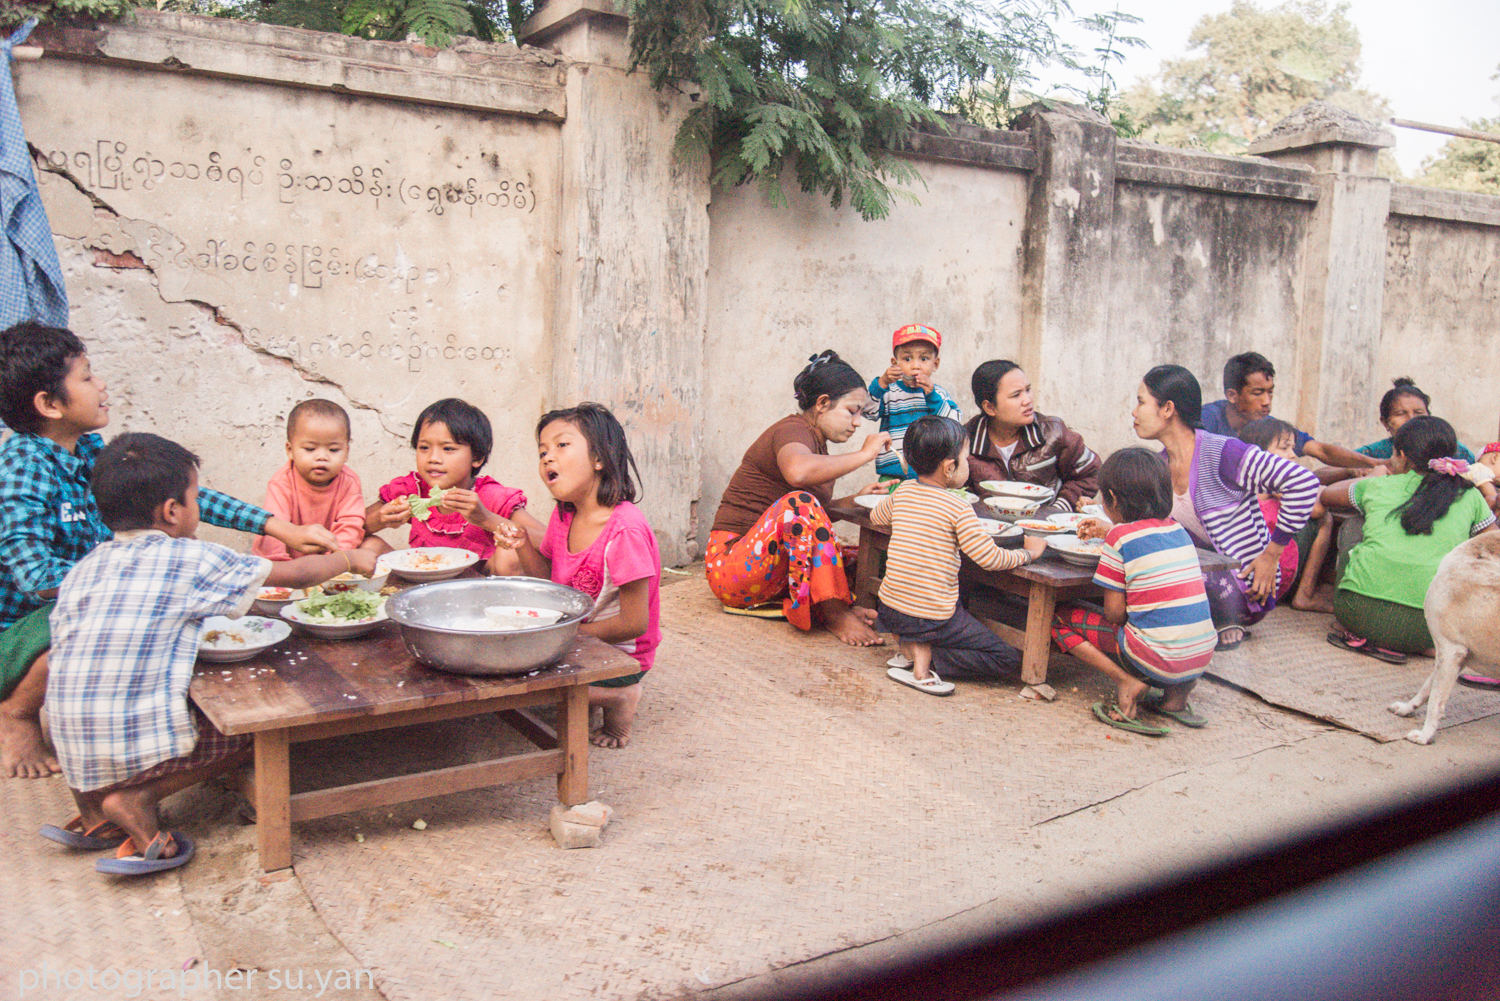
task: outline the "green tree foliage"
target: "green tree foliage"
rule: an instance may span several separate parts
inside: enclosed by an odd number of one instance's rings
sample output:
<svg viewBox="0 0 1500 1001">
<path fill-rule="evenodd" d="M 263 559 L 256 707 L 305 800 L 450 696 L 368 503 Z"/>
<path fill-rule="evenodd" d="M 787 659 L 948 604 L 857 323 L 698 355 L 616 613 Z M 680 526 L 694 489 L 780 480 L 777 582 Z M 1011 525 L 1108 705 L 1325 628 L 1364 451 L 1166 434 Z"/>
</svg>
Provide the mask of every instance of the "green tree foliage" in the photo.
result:
<svg viewBox="0 0 1500 1001">
<path fill-rule="evenodd" d="M 1373 121 L 1390 117 L 1384 99 L 1358 87 L 1360 46 L 1357 29 L 1346 16 L 1347 3 L 1328 8 L 1321 0 L 1288 0 L 1275 8 L 1261 9 L 1248 0 L 1234 0 L 1229 12 L 1201 17 L 1189 37 L 1189 56 L 1164 62 L 1158 76 L 1127 91 L 1123 100 L 1142 127 L 1141 138 L 1170 145 L 1195 147 L 1217 152 L 1242 152 L 1250 142 L 1309 101 L 1323 99 Z"/>
<path fill-rule="evenodd" d="M 1454 138 L 1446 143 L 1435 156 L 1424 162 L 1420 175 L 1414 179 L 1416 183 L 1437 187 L 1496 195 L 1500 195 L 1500 143 L 1464 138 Z M 1500 135 L 1500 117 L 1464 122 L 1468 129 Z M 1492 79 L 1500 80 L 1500 71 Z M 1500 95 L 1495 100 L 1500 104 Z"/>
<path fill-rule="evenodd" d="M 712 183 L 724 189 L 751 182 L 759 184 L 774 204 L 785 204 L 783 177 L 790 174 L 803 191 L 823 193 L 836 208 L 846 201 L 866 219 L 885 218 L 897 197 L 916 200 L 903 186 L 921 181 L 915 165 L 898 155 L 908 133 L 916 126 L 943 128 L 940 110 L 983 119 L 987 108 L 1008 108 L 1012 86 L 1037 62 L 1057 57 L 1060 47 L 1052 28 L 1062 8 L 1061 0 L 992 0 L 982 6 L 969 0 L 624 0 L 632 19 L 632 67 L 644 70 L 656 89 L 693 87 L 700 96 L 677 133 L 676 154 L 690 162 L 708 162 Z"/>
</svg>

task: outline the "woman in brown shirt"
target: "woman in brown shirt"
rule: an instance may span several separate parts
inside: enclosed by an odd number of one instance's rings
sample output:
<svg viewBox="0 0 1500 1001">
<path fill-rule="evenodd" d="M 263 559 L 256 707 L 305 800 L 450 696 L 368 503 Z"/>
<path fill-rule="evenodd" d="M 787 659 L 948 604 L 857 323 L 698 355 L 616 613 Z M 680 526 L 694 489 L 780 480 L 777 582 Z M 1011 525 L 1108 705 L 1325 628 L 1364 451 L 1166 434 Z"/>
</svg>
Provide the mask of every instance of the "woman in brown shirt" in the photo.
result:
<svg viewBox="0 0 1500 1001">
<path fill-rule="evenodd" d="M 846 644 L 865 646 L 883 642 L 872 626 L 874 611 L 853 608 L 844 563 L 826 510 L 836 479 L 872 461 L 889 445 L 890 435 L 882 432 L 867 436 L 860 450 L 829 456 L 827 444 L 849 441 L 857 430 L 869 395 L 859 374 L 831 350 L 815 356 L 793 382 L 800 411 L 776 422 L 751 445 L 725 490 L 710 533 L 705 569 L 711 591 L 729 608 L 749 608 L 779 598 L 788 621 L 806 631 L 818 620 Z M 862 494 L 882 489 L 872 483 Z"/>
</svg>

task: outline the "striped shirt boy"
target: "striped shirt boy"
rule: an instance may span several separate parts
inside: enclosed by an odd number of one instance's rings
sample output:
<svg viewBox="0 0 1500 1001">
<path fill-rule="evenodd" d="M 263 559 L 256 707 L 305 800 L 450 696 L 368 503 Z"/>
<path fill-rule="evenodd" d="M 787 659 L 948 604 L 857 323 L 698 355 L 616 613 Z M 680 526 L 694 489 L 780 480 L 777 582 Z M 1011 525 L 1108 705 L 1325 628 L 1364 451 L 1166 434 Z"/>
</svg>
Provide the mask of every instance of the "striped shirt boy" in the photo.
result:
<svg viewBox="0 0 1500 1001">
<path fill-rule="evenodd" d="M 1106 536 L 1094 583 L 1108 590 L 1125 593 L 1127 620 L 1118 633 L 1122 651 L 1158 685 L 1178 684 L 1196 679 L 1210 662 L 1217 640 L 1195 547 L 1186 531 L 1171 519 L 1149 519 L 1115 526 Z"/>
<path fill-rule="evenodd" d="M 1023 549 L 1000 549 L 981 527 L 972 507 L 951 491 L 915 480 L 904 481 L 874 508 L 869 519 L 874 527 L 891 529 L 885 576 L 878 593 L 881 602 L 911 617 L 943 622 L 953 617 L 959 597 L 960 550 L 986 570 L 1003 570 L 1022 565 L 1030 559 Z"/>
<path fill-rule="evenodd" d="M 869 391 L 872 401 L 863 412 L 867 419 L 879 422 L 879 429 L 891 435 L 890 450 L 876 457 L 876 471 L 879 476 L 915 479 L 916 473 L 903 470 L 901 457 L 906 429 L 923 417 L 931 415 L 948 418 L 957 422 L 961 422 L 961 409 L 941 387 L 934 385 L 930 393 L 909 387 L 901 380 L 883 388 L 878 377 L 870 382 Z"/>
</svg>

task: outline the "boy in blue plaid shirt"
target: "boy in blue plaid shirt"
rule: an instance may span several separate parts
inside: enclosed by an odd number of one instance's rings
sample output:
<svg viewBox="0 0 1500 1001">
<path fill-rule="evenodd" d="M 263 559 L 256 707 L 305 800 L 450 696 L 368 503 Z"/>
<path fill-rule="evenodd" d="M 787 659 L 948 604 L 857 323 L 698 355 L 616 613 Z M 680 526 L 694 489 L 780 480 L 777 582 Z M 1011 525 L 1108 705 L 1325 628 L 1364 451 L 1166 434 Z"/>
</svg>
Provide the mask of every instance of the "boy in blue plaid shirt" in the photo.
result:
<svg viewBox="0 0 1500 1001">
<path fill-rule="evenodd" d="M 0 447 L 0 777 L 44 777 L 58 770 L 58 762 L 44 750 L 39 718 L 47 680 L 48 620 L 52 597 L 68 570 L 97 544 L 111 537 L 89 494 L 89 479 L 103 442 L 96 432 L 109 422 L 104 382 L 92 372 L 84 345 L 70 330 L 23 322 L 0 333 L 0 417 L 14 432 Z M 204 522 L 253 534 L 268 534 L 305 553 L 337 550 L 337 540 L 322 526 L 297 526 L 222 494 L 205 490 L 200 497 Z"/>
<path fill-rule="evenodd" d="M 115 534 L 79 561 L 62 582 L 51 618 L 52 642 L 47 697 L 53 742 L 79 811 L 77 831 L 49 826 L 42 835 L 79 849 L 118 846 L 117 857 L 98 860 L 97 870 L 131 876 L 183 865 L 193 854 L 194 844 L 181 833 L 160 831 L 156 807 L 160 798 L 243 764 L 250 756 L 250 738 L 222 735 L 187 699 L 205 618 L 212 615 L 239 616 L 247 611 L 263 584 L 296 588 L 319 583 L 346 570 L 372 574 L 377 556 L 367 549 L 275 562 L 193 538 L 199 523 L 198 458 L 179 445 L 152 434 L 121 435 L 98 455 L 91 484 L 99 516 Z"/>
</svg>

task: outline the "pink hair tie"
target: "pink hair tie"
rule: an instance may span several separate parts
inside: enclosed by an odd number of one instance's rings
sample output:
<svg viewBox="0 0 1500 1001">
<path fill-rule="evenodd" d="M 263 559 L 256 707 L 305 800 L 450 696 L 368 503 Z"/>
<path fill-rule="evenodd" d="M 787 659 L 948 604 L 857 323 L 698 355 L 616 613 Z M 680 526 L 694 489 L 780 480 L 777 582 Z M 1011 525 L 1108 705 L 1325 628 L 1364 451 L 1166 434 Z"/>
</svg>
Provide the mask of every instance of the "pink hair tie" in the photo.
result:
<svg viewBox="0 0 1500 1001">
<path fill-rule="evenodd" d="M 1455 476 L 1462 476 L 1468 471 L 1469 465 L 1465 460 L 1449 457 L 1431 459 L 1428 464 L 1429 469 L 1444 475 Z"/>
</svg>

